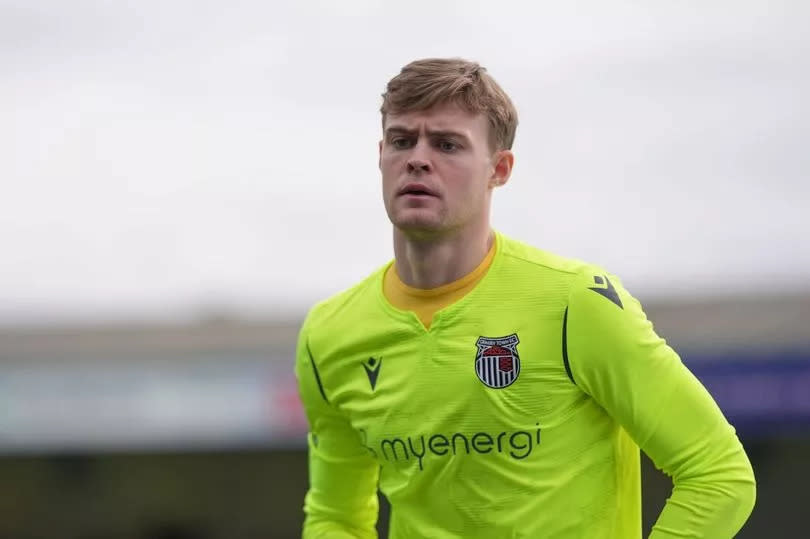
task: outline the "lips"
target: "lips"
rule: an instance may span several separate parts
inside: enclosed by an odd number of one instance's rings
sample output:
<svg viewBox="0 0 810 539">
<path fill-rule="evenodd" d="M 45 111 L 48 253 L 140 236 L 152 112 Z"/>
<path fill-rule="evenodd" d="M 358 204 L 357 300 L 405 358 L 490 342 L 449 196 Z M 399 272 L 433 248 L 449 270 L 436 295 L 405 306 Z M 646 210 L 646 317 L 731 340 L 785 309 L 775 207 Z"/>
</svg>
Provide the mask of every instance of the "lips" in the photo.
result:
<svg viewBox="0 0 810 539">
<path fill-rule="evenodd" d="M 425 184 L 412 182 L 414 183 L 409 183 L 404 186 L 399 190 L 398 195 L 403 196 L 403 195 L 426 196 L 438 196 L 436 192 L 426 186 Z"/>
</svg>

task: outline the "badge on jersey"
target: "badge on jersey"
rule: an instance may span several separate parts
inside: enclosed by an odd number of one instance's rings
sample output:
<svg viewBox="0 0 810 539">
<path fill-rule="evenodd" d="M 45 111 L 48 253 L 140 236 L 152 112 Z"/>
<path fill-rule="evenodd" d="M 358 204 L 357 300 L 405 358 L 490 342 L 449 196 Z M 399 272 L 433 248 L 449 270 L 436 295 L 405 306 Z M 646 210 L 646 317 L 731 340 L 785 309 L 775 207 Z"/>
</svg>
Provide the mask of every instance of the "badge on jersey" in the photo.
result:
<svg viewBox="0 0 810 539">
<path fill-rule="evenodd" d="M 488 388 L 504 388 L 512 384 L 518 376 L 520 371 L 520 361 L 517 350 L 517 344 L 520 342 L 516 333 L 508 336 L 495 338 L 480 337 L 476 343 L 477 351 L 475 362 L 475 371 L 477 376 Z"/>
</svg>

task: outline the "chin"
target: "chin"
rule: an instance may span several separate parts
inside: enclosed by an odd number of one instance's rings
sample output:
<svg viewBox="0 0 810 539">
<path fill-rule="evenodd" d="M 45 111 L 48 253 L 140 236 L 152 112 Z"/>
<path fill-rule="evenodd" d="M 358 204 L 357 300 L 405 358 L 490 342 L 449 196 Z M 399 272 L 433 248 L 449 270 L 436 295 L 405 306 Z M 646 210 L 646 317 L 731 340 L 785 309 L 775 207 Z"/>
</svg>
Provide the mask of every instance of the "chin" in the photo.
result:
<svg viewBox="0 0 810 539">
<path fill-rule="evenodd" d="M 394 227 L 406 233 L 427 234 L 435 233 L 441 231 L 443 227 L 437 219 L 424 216 L 401 216 L 391 221 Z"/>
</svg>

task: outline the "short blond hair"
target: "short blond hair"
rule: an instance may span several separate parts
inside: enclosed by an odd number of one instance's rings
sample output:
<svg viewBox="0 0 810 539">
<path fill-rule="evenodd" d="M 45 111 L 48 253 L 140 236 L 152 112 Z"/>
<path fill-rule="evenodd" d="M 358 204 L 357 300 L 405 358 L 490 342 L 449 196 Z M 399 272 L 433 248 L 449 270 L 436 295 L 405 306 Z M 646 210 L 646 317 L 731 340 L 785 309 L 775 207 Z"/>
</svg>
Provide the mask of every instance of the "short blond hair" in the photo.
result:
<svg viewBox="0 0 810 539">
<path fill-rule="evenodd" d="M 413 61 L 402 68 L 400 72 L 388 82 L 380 110 L 384 126 L 388 114 L 399 114 L 430 109 L 434 106 L 446 103 L 454 103 L 473 113 L 482 113 L 488 118 L 490 129 L 490 143 L 494 151 L 512 148 L 518 121 L 517 112 L 510 98 L 492 77 L 478 63 L 458 58 L 430 58 Z"/>
</svg>

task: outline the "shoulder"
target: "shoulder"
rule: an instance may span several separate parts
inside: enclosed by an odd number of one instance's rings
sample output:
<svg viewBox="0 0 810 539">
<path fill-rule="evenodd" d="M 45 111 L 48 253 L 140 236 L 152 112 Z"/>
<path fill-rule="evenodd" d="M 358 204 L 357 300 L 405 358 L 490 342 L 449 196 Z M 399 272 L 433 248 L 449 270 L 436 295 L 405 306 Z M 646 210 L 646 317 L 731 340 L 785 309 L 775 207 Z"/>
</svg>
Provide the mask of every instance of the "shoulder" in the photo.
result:
<svg viewBox="0 0 810 539">
<path fill-rule="evenodd" d="M 498 233 L 504 268 L 503 273 L 506 279 L 523 283 L 534 288 L 534 283 L 543 283 L 542 290 L 547 293 L 551 289 L 557 290 L 567 298 L 567 302 L 594 304 L 597 308 L 601 307 L 601 301 L 608 299 L 608 305 L 623 306 L 628 302 L 635 301 L 624 288 L 620 278 L 608 271 L 600 265 L 574 258 L 566 257 L 539 248 Z"/>
<path fill-rule="evenodd" d="M 320 332 L 328 329 L 338 320 L 348 321 L 359 320 L 366 313 L 377 308 L 383 275 L 390 262 L 373 271 L 370 275 L 351 287 L 315 304 L 309 311 L 302 326 L 302 333 Z"/>
<path fill-rule="evenodd" d="M 583 267 L 589 265 L 585 262 L 574 258 L 567 258 L 533 246 L 500 233 L 498 233 L 498 238 L 503 257 L 514 265 L 521 265 L 528 269 L 533 268 L 537 271 L 550 271 L 570 275 L 574 275 L 580 272 Z"/>
<path fill-rule="evenodd" d="M 534 279 L 541 278 L 548 284 L 555 282 L 571 287 L 587 280 L 589 275 L 598 275 L 606 273 L 603 269 L 598 266 L 576 258 L 565 257 L 555 253 L 532 246 L 526 243 L 509 237 L 499 233 L 498 237 L 503 260 L 509 272 L 514 275 L 526 276 Z"/>
</svg>

